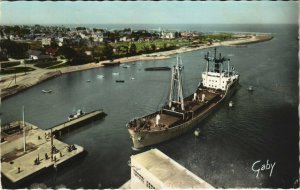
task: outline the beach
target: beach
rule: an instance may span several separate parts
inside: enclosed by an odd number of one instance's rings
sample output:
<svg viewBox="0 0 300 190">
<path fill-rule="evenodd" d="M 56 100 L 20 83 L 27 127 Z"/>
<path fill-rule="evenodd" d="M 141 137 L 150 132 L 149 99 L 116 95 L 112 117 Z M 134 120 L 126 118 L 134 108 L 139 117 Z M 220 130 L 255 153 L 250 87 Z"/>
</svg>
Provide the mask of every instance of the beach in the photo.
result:
<svg viewBox="0 0 300 190">
<path fill-rule="evenodd" d="M 74 66 L 70 66 L 57 69 L 43 69 L 39 68 L 33 71 L 25 73 L 18 74 L 2 75 L 0 82 L 1 93 L 0 95 L 2 100 L 24 90 L 29 88 L 42 82 L 59 76 L 63 74 L 80 71 L 96 68 L 103 67 L 103 63 L 108 61 L 106 60 L 95 63 L 90 63 L 82 65 Z M 262 34 L 258 35 L 253 33 L 250 37 L 227 41 L 217 42 L 210 44 L 206 44 L 196 47 L 182 47 L 178 49 L 174 50 L 153 53 L 122 58 L 116 59 L 114 60 L 115 62 L 126 63 L 138 61 L 149 61 L 166 59 L 170 58 L 171 55 L 203 49 L 221 46 L 239 46 L 247 44 L 261 42 L 271 40 L 272 36 L 268 34 Z"/>
</svg>

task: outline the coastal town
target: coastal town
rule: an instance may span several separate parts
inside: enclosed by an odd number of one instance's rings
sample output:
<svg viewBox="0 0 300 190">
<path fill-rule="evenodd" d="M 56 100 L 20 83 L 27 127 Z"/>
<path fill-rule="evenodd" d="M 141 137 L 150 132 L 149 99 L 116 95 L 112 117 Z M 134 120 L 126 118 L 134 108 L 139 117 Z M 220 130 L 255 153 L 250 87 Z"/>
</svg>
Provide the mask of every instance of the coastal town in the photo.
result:
<svg viewBox="0 0 300 190">
<path fill-rule="evenodd" d="M 101 67 L 105 62 L 114 60 L 121 63 L 142 60 L 154 60 L 165 59 L 173 54 L 218 46 L 222 46 L 238 45 L 268 40 L 272 39 L 272 35 L 268 34 L 234 33 L 205 33 L 193 31 L 179 31 L 168 29 L 138 30 L 134 30 L 130 28 L 118 29 L 106 29 L 79 27 L 71 28 L 60 26 L 43 26 L 39 25 L 27 26 L 17 26 L 1 26 L 0 29 L 1 40 L 0 44 L 1 76 L 0 86 L 2 90 L 1 97 L 3 99 L 19 92 L 43 81 L 60 75 L 66 73 L 94 68 Z"/>
<path fill-rule="evenodd" d="M 131 28 L 117 29 L 103 29 L 80 27 L 73 28 L 44 26 L 36 25 L 34 26 L 1 26 L 1 49 L 2 47 L 1 61 L 5 61 L 9 58 L 19 59 L 21 58 L 25 59 L 28 58 L 34 60 L 60 56 L 69 60 L 68 65 L 78 65 L 93 61 L 117 58 L 152 52 L 170 50 L 187 45 L 191 46 L 195 46 L 203 44 L 211 44 L 223 40 L 236 39 L 238 36 L 226 33 L 216 34 L 205 34 L 193 31 L 188 31 L 180 32 L 180 31 L 156 29 L 150 30 L 132 30 Z M 20 47 L 20 51 L 12 51 L 12 47 Z"/>
</svg>

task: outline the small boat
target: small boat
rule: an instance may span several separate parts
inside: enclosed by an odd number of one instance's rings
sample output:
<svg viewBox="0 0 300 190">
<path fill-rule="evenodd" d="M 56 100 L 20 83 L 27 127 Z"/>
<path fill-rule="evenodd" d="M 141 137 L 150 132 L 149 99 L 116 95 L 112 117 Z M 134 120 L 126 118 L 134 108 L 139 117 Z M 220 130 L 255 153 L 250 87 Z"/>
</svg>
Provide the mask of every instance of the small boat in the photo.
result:
<svg viewBox="0 0 300 190">
<path fill-rule="evenodd" d="M 133 77 L 131 77 L 131 80 L 135 80 L 135 78 Z"/>
<path fill-rule="evenodd" d="M 169 67 L 149 67 L 144 69 L 146 71 L 168 71 L 172 69 Z"/>
<path fill-rule="evenodd" d="M 123 63 L 122 68 L 130 68 L 130 66 L 126 64 L 124 64 Z"/>
<path fill-rule="evenodd" d="M 97 78 L 104 78 L 104 75 L 97 75 Z"/>
<path fill-rule="evenodd" d="M 229 103 L 229 107 L 233 107 L 233 102 L 231 100 Z"/>
<path fill-rule="evenodd" d="M 253 87 L 251 86 L 249 86 L 248 89 L 248 91 L 253 91 Z"/>
<path fill-rule="evenodd" d="M 91 82 L 91 80 L 86 80 L 86 82 Z"/>
<path fill-rule="evenodd" d="M 115 72 L 113 73 L 111 74 L 115 76 L 119 75 L 119 72 Z"/>
<path fill-rule="evenodd" d="M 80 117 L 84 115 L 85 115 L 85 111 L 84 113 L 81 109 L 78 109 L 76 113 L 77 114 L 71 114 L 68 118 L 69 121 Z"/>
<path fill-rule="evenodd" d="M 197 138 L 200 134 L 200 129 L 198 128 L 194 131 L 194 134 Z"/>
<path fill-rule="evenodd" d="M 51 93 L 53 91 L 51 90 L 42 90 L 43 93 Z"/>
<path fill-rule="evenodd" d="M 126 81 L 122 80 L 116 80 L 117 83 L 124 83 Z"/>
</svg>

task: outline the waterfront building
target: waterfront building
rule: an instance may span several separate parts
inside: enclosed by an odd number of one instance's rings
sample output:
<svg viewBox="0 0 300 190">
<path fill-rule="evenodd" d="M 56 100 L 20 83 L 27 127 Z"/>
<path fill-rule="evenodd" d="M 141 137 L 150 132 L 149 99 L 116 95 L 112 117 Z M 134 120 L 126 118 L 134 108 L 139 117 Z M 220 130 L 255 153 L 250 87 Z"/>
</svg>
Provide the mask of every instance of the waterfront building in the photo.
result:
<svg viewBox="0 0 300 190">
<path fill-rule="evenodd" d="M 166 155 L 157 149 L 151 149 L 151 150 L 138 154 L 131 156 L 131 160 L 130 164 L 131 170 L 131 179 L 119 188 L 126 189 L 175 189 L 187 189 L 214 188 L 214 187 L 182 166 Z"/>
</svg>

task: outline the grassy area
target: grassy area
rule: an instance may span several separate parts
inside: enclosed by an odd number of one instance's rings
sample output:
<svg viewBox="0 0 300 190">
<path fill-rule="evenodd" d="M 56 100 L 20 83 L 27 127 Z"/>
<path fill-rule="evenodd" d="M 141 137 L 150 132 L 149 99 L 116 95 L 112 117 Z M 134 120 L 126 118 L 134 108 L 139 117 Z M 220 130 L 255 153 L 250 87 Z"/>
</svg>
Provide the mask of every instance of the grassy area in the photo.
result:
<svg viewBox="0 0 300 190">
<path fill-rule="evenodd" d="M 58 64 L 45 68 L 48 69 L 55 69 L 65 67 L 70 66 L 68 62 L 62 64 Z"/>
<path fill-rule="evenodd" d="M 36 70 L 30 67 L 11 67 L 9 68 L 1 68 L 1 72 L 0 75 L 9 74 L 19 73 L 32 71 Z"/>
<path fill-rule="evenodd" d="M 20 65 L 20 61 L 14 61 L 12 62 L 2 62 L 0 63 L 1 67 L 2 68 L 13 67 L 19 65 Z"/>
<path fill-rule="evenodd" d="M 136 52 L 139 53 L 143 53 L 145 49 L 145 47 L 149 47 L 147 48 L 151 49 L 151 45 L 155 45 L 155 48 L 158 49 L 162 49 L 164 48 L 173 46 L 180 47 L 192 44 L 189 40 L 183 39 L 169 39 L 171 40 L 165 39 L 157 39 L 155 40 L 150 41 L 134 42 L 134 43 L 136 46 Z M 121 54 L 125 53 L 126 49 L 125 47 L 129 47 L 130 46 L 130 42 L 118 42 L 111 45 L 115 48 L 118 48 L 119 46 L 120 52 L 119 54 Z"/>
<path fill-rule="evenodd" d="M 45 63 L 51 61 L 55 61 L 58 59 L 54 58 L 44 58 L 46 59 L 41 59 L 31 60 L 29 59 L 25 60 L 25 63 L 28 64 L 34 64 Z"/>
<path fill-rule="evenodd" d="M 40 68 L 45 68 L 57 65 L 63 62 L 61 61 L 47 61 L 49 62 L 44 62 L 33 65 Z"/>
</svg>

